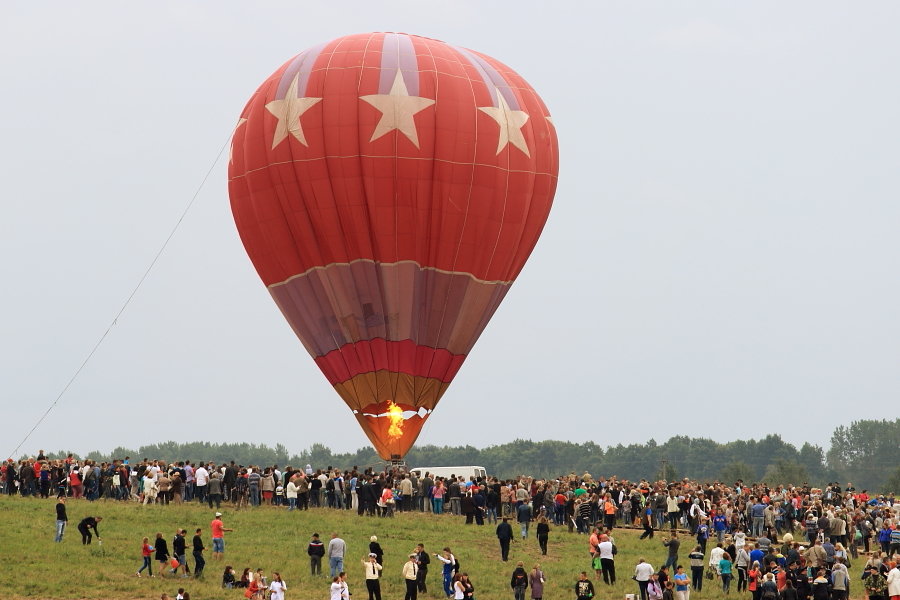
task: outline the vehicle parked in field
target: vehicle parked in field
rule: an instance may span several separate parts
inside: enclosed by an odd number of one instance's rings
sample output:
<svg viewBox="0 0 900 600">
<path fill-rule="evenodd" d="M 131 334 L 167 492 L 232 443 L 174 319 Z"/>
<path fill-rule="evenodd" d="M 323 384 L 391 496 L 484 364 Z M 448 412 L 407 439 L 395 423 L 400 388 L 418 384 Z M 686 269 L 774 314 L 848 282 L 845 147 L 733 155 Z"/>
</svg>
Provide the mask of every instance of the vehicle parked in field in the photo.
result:
<svg viewBox="0 0 900 600">
<path fill-rule="evenodd" d="M 484 467 L 480 466 L 451 466 L 447 467 L 416 467 L 409 470 L 410 473 L 414 473 L 420 480 L 426 473 L 430 473 L 432 477 L 436 476 L 445 478 L 453 476 L 460 477 L 464 477 L 467 481 L 473 477 L 476 479 L 486 479 L 486 471 Z"/>
</svg>

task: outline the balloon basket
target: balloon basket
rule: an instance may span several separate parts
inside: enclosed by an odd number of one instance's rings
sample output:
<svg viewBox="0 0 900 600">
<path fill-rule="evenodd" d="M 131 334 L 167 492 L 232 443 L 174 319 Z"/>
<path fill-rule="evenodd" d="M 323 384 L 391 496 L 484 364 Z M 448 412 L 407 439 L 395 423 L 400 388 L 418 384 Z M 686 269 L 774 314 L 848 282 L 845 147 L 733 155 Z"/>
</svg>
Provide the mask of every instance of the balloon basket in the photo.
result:
<svg viewBox="0 0 900 600">
<path fill-rule="evenodd" d="M 392 455 L 390 460 L 390 464 L 391 468 L 395 468 L 403 471 L 407 471 L 407 462 L 398 455 Z"/>
</svg>

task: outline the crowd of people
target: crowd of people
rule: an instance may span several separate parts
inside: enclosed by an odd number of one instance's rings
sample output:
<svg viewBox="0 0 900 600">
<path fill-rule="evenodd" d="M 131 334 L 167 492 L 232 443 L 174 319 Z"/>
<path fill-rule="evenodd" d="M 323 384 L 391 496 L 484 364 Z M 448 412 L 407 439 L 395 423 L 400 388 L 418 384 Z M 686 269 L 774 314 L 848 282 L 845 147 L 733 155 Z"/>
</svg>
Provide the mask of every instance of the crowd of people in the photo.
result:
<svg viewBox="0 0 900 600">
<path fill-rule="evenodd" d="M 528 538 L 533 525 L 542 554 L 546 554 L 550 523 L 588 537 L 589 568 L 574 585 L 576 597 L 594 593 L 589 571 L 606 585 L 616 585 L 614 528 L 642 529 L 641 540 L 651 540 L 665 530 L 666 563 L 658 570 L 640 558 L 633 573 L 640 599 L 688 598 L 691 591 L 716 583 L 724 593 L 751 592 L 754 600 L 848 598 L 851 581 L 860 579 L 870 599 L 900 596 L 900 530 L 897 526 L 900 507 L 895 498 L 832 483 L 821 489 L 807 486 L 684 481 L 631 481 L 571 474 L 545 479 L 523 476 L 511 479 L 417 476 L 402 469 L 324 469 L 218 464 L 207 462 L 120 459 L 101 463 L 73 458 L 49 459 L 41 452 L 36 458 L 5 462 L 0 472 L 3 493 L 57 498 L 57 541 L 63 540 L 66 498 L 164 504 L 196 501 L 218 509 L 229 502 L 236 510 L 268 504 L 289 511 L 323 507 L 385 517 L 408 511 L 455 514 L 476 525 L 495 524 L 501 559 L 507 561 L 514 520 L 521 538 Z M 160 572 L 188 576 L 186 530 L 176 531 L 171 556 L 161 532 L 141 544 L 143 564 L 136 574 L 152 573 L 152 558 L 161 564 Z M 308 547 L 311 574 L 321 573 L 321 560 L 328 555 L 332 598 L 349 596 L 341 539 L 334 535 L 327 546 L 314 536 Z M 249 598 L 267 592 L 278 600 L 288 587 L 276 572 L 271 581 L 247 569 L 239 578 L 230 566 L 224 568 L 223 587 L 245 587 Z M 441 566 L 443 590 L 448 597 L 473 598 L 474 586 L 447 547 L 433 557 Z M 426 589 L 425 577 L 431 558 L 420 544 L 402 570 L 409 600 Z M 374 539 L 371 554 L 362 558 L 369 600 L 379 600 L 383 556 Z M 526 588 L 542 594 L 543 573 L 538 564 L 529 572 L 519 563 L 510 582 L 516 600 L 523 600 Z M 193 537 L 194 576 L 202 575 L 205 565 L 202 529 Z M 220 512 L 211 523 L 214 560 L 224 552 Z M 89 544 L 101 518 L 93 515 L 78 523 L 83 543 Z M 857 559 L 866 563 L 861 578 L 851 577 L 849 569 Z M 683 563 L 679 553 L 690 546 Z"/>
</svg>

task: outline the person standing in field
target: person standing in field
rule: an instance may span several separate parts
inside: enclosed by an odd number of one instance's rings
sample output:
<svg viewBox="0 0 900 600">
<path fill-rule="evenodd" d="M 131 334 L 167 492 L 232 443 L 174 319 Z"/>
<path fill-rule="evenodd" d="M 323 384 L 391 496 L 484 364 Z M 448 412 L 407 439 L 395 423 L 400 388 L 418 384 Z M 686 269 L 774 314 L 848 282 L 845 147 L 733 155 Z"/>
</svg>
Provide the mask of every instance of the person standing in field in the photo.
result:
<svg viewBox="0 0 900 600">
<path fill-rule="evenodd" d="M 213 552 L 212 556 L 213 560 L 222 560 L 224 555 L 224 533 L 234 531 L 230 528 L 225 528 L 221 518 L 223 513 L 219 512 L 216 512 L 210 525 L 212 534 Z"/>
<path fill-rule="evenodd" d="M 688 556 L 690 561 L 691 575 L 691 581 L 693 590 L 700 592 L 702 589 L 702 584 L 704 572 L 704 566 L 705 554 L 700 551 L 700 547 L 698 544 Z"/>
<path fill-rule="evenodd" d="M 532 509 L 530 504 L 526 502 L 523 502 L 517 506 L 516 510 L 517 520 L 520 526 L 521 535 L 523 540 L 527 538 L 530 522 L 532 518 Z"/>
<path fill-rule="evenodd" d="M 143 564 L 136 574 L 137 577 L 141 577 L 141 573 L 144 569 L 148 569 L 149 576 L 153 577 L 151 561 L 151 556 L 154 549 L 153 547 L 149 545 L 149 537 L 144 537 L 142 541 L 141 553 L 142 553 Z"/>
<path fill-rule="evenodd" d="M 460 582 L 463 588 L 463 600 L 474 600 L 474 586 L 466 572 L 460 573 Z"/>
<path fill-rule="evenodd" d="M 456 559 L 449 547 L 445 547 L 443 550 L 443 555 L 437 554 L 434 555 L 443 565 L 442 571 L 443 589 L 446 596 L 450 596 L 453 592 L 452 587 L 452 579 L 455 571 Z"/>
<path fill-rule="evenodd" d="M 579 578 L 575 585 L 576 600 L 592 600 L 594 593 L 594 588 L 592 583 L 588 577 L 586 571 L 581 571 Z"/>
<path fill-rule="evenodd" d="M 307 551 L 310 558 L 310 568 L 312 576 L 321 576 L 321 568 L 322 558 L 325 553 L 325 547 L 323 543 L 319 538 L 319 533 L 314 533 L 310 542 L 309 542 Z"/>
<path fill-rule="evenodd" d="M 649 596 L 647 591 L 652 577 L 654 575 L 655 571 L 651 564 L 647 563 L 642 556 L 638 560 L 638 564 L 635 566 L 633 579 L 639 584 L 639 594 L 640 600 L 648 600 Z"/>
<path fill-rule="evenodd" d="M 453 582 L 453 600 L 464 600 L 465 596 L 465 588 L 462 582 L 461 574 L 455 574 Z M 466 508 L 465 502 L 465 498 L 463 498 L 461 511 L 462 509 L 465 515 L 464 509 Z"/>
<path fill-rule="evenodd" d="M 668 553 L 664 566 L 674 568 L 678 560 L 678 554 L 680 543 L 678 539 L 677 533 L 673 530 L 669 539 L 663 541 L 663 546 L 667 547 Z"/>
<path fill-rule="evenodd" d="M 406 588 L 404 600 L 416 600 L 419 587 L 418 583 L 419 571 L 419 561 L 417 553 L 410 553 L 407 562 L 403 564 L 402 573 Z"/>
<path fill-rule="evenodd" d="M 383 558 L 384 552 L 380 544 L 379 544 L 377 536 L 374 535 L 370 537 L 369 552 L 376 554 L 376 562 L 381 565 L 384 566 Z"/>
<path fill-rule="evenodd" d="M 213 471 L 210 475 L 207 485 L 206 495 L 209 508 L 213 509 L 213 503 L 215 503 L 217 509 L 220 508 L 223 498 L 223 485 L 221 477 L 218 471 Z"/>
<path fill-rule="evenodd" d="M 346 543 L 340 538 L 336 532 L 333 532 L 327 548 L 327 553 L 329 558 L 330 572 L 332 577 L 343 571 L 343 560 L 346 550 Z"/>
<path fill-rule="evenodd" d="M 377 556 L 374 552 L 370 552 L 367 557 L 361 561 L 364 568 L 364 577 L 368 594 L 368 600 L 381 600 L 380 579 L 380 574 L 383 567 L 378 562 Z"/>
<path fill-rule="evenodd" d="M 181 476 L 180 472 L 176 470 L 171 474 L 171 482 L 170 493 L 172 498 L 172 502 L 176 504 L 183 504 L 183 497 L 185 489 L 185 483 Z"/>
<path fill-rule="evenodd" d="M 416 583 L 418 592 L 421 593 L 427 593 L 427 584 L 426 580 L 430 558 L 424 547 L 424 544 L 420 543 L 416 546 L 415 554 L 417 569 Z"/>
<path fill-rule="evenodd" d="M 346 574 L 342 572 L 333 577 L 333 581 L 330 587 L 330 600 L 350 600 L 350 594 L 348 586 L 346 582 Z"/>
<path fill-rule="evenodd" d="M 675 573 L 673 577 L 675 587 L 674 591 L 676 600 L 689 600 L 690 590 L 689 586 L 691 582 L 690 578 L 686 574 L 682 565 L 677 565 Z"/>
<path fill-rule="evenodd" d="M 57 542 L 61 542 L 63 538 L 64 532 L 68 521 L 66 509 L 66 497 L 62 495 L 58 497 L 58 501 L 56 505 L 56 533 L 54 541 Z"/>
<path fill-rule="evenodd" d="M 614 545 L 607 534 L 600 535 L 600 542 L 597 546 L 598 553 L 602 567 L 602 576 L 605 584 L 614 586 L 616 582 Z"/>
</svg>

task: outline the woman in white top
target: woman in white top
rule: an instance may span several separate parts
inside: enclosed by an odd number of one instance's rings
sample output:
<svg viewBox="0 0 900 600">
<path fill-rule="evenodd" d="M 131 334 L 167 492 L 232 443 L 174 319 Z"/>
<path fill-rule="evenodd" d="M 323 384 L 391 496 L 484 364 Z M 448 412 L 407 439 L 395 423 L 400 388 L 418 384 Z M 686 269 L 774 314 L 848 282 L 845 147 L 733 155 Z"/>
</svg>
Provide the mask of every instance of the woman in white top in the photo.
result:
<svg viewBox="0 0 900 600">
<path fill-rule="evenodd" d="M 346 574 L 342 572 L 338 576 L 334 577 L 333 582 L 330 587 L 330 600 L 350 600 L 350 595 L 348 587 L 345 580 L 346 578 Z"/>
<path fill-rule="evenodd" d="M 273 579 L 268 588 L 270 595 L 270 600 L 284 600 L 287 587 L 285 583 L 278 572 L 273 572 Z"/>
<path fill-rule="evenodd" d="M 143 492 L 144 496 L 143 500 L 143 504 L 152 504 L 156 503 L 159 490 L 156 479 L 152 477 L 149 471 L 148 471 L 143 478 Z"/>
<path fill-rule="evenodd" d="M 299 488 L 296 484 L 293 479 L 286 485 L 285 491 L 285 496 L 288 502 L 289 510 L 295 510 L 296 508 Z"/>
<path fill-rule="evenodd" d="M 457 573 L 454 577 L 453 587 L 454 595 L 454 600 L 464 600 L 465 588 L 461 580 L 461 576 Z"/>
<path fill-rule="evenodd" d="M 723 558 L 725 551 L 721 543 L 718 543 L 717 546 L 712 549 L 710 554 L 709 563 L 708 563 L 710 568 L 716 575 L 720 574 L 720 562 Z"/>
<path fill-rule="evenodd" d="M 733 539 L 734 537 L 734 545 L 737 550 L 745 546 L 746 542 L 746 533 L 739 529 L 734 533 Z"/>
</svg>

